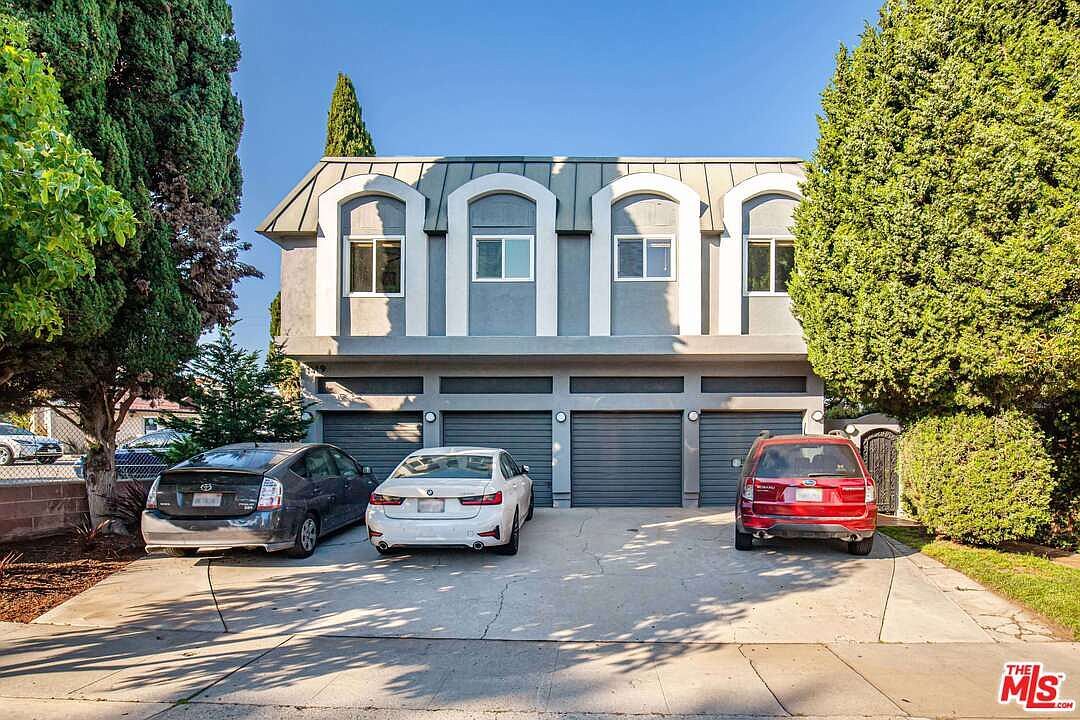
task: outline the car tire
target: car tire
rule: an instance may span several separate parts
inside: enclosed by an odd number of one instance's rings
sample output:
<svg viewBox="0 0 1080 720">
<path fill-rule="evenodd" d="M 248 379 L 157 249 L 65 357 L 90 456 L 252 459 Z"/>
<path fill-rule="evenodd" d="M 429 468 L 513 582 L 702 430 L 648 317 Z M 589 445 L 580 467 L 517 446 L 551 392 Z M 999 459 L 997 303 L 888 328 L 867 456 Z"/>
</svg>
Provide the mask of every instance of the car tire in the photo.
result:
<svg viewBox="0 0 1080 720">
<path fill-rule="evenodd" d="M 300 523 L 297 529 L 293 547 L 288 550 L 288 554 L 292 557 L 297 558 L 306 558 L 311 556 L 314 552 L 318 543 L 318 536 L 319 528 L 318 521 L 314 514 L 309 512 Z"/>
<path fill-rule="evenodd" d="M 6 466 L 14 464 L 14 452 L 8 446 L 0 444 L 0 465 Z"/>
<path fill-rule="evenodd" d="M 507 543 L 495 547 L 495 551 L 502 555 L 512 556 L 518 554 L 520 535 L 520 526 L 518 514 L 515 512 L 511 533 Z"/>
<path fill-rule="evenodd" d="M 40 458 L 39 463 L 43 465 L 54 464 L 58 458 L 53 457 L 51 458 Z"/>
<path fill-rule="evenodd" d="M 198 548 L 182 547 L 172 547 L 170 548 L 165 548 L 164 553 L 168 556 L 177 558 L 186 557 L 192 557 L 196 556 L 198 552 Z"/>
<path fill-rule="evenodd" d="M 745 533 L 735 529 L 735 546 L 736 550 L 745 551 L 753 549 L 753 535 L 750 533 Z"/>
<path fill-rule="evenodd" d="M 849 553 L 858 556 L 865 556 L 869 555 L 873 547 L 874 537 L 872 534 L 870 537 L 857 541 L 849 541 L 847 544 Z"/>
<path fill-rule="evenodd" d="M 383 548 L 376 545 L 374 546 L 376 550 L 381 556 L 385 556 L 394 554 L 396 548 L 390 547 Z"/>
<path fill-rule="evenodd" d="M 529 505 L 525 520 L 529 521 L 533 518 L 534 512 L 534 504 L 535 500 L 534 495 L 534 490 L 531 490 L 530 494 Z"/>
</svg>

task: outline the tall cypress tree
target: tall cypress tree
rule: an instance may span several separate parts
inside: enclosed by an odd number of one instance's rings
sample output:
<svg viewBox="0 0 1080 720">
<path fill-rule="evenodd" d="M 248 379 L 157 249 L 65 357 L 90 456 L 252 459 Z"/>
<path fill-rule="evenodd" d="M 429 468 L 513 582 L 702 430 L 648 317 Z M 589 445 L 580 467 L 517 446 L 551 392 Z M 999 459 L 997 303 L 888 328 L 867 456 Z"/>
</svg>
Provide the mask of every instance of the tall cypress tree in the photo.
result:
<svg viewBox="0 0 1080 720">
<path fill-rule="evenodd" d="M 374 156 L 376 152 L 372 138 L 363 121 L 361 108 L 359 104 L 354 86 L 350 78 L 339 72 L 336 85 L 332 95 L 328 114 L 326 142 L 324 155 L 333 157 Z"/>
<path fill-rule="evenodd" d="M 228 226 L 239 207 L 241 180 L 237 151 L 242 125 L 241 106 L 230 85 L 240 57 L 227 0 L 173 0 L 169 3 L 147 3 L 136 0 L 9 0 L 14 11 L 29 23 L 32 49 L 43 54 L 54 68 L 68 109 L 70 131 L 103 164 L 102 177 L 131 203 L 139 223 L 136 235 L 122 248 L 105 243 L 95 248 L 95 272 L 63 297 L 63 335 L 55 340 L 22 344 L 14 378 L 0 388 L 0 409 L 17 409 L 42 396 L 81 427 L 91 442 L 85 466 L 91 517 L 95 524 L 109 520 L 114 512 L 116 433 L 136 397 L 168 394 L 185 362 L 196 355 L 200 334 L 230 318 L 235 309 L 234 282 L 259 272 L 238 260 L 246 246 Z"/>
</svg>

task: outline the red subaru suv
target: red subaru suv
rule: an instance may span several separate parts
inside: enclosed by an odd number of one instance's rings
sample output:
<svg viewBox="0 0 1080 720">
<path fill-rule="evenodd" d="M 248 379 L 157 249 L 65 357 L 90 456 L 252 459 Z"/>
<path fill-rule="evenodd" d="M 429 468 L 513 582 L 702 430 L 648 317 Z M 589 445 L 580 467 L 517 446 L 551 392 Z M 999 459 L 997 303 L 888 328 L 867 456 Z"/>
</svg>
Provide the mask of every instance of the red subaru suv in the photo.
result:
<svg viewBox="0 0 1080 720">
<path fill-rule="evenodd" d="M 872 550 L 877 514 L 874 482 L 851 441 L 841 436 L 791 435 L 770 437 L 764 432 L 753 444 L 743 465 L 736 511 L 735 545 L 737 550 L 751 550 L 753 537 L 835 538 L 847 540 L 849 553 L 867 556 Z"/>
</svg>

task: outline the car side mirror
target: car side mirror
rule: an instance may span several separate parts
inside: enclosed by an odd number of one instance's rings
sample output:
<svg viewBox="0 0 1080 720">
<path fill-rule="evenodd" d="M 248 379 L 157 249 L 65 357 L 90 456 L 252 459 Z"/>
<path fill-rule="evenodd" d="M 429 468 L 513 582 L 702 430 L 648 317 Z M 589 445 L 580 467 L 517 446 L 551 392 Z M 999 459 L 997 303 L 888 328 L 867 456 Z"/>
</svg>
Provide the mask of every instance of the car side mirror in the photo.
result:
<svg viewBox="0 0 1080 720">
<path fill-rule="evenodd" d="M 373 470 L 372 470 L 371 466 L 364 465 L 361 469 L 362 474 L 372 474 Z"/>
<path fill-rule="evenodd" d="M 522 465 L 521 467 L 522 471 L 524 474 L 528 474 L 530 472 L 530 468 L 529 465 Z"/>
</svg>

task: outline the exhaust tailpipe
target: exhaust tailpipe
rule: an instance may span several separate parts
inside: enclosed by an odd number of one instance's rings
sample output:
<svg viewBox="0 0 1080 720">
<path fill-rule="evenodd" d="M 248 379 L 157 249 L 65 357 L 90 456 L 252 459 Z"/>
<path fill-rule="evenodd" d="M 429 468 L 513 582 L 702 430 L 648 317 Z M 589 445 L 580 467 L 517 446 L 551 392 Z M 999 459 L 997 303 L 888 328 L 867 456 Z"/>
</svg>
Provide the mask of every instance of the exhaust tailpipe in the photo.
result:
<svg viewBox="0 0 1080 720">
<path fill-rule="evenodd" d="M 479 541 L 475 541 L 472 546 L 472 549 L 479 551 L 483 549 L 484 547 L 483 543 Z"/>
</svg>

